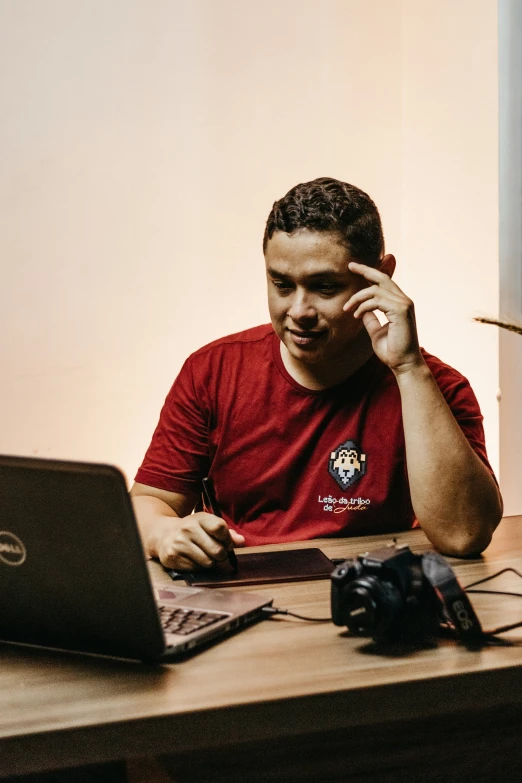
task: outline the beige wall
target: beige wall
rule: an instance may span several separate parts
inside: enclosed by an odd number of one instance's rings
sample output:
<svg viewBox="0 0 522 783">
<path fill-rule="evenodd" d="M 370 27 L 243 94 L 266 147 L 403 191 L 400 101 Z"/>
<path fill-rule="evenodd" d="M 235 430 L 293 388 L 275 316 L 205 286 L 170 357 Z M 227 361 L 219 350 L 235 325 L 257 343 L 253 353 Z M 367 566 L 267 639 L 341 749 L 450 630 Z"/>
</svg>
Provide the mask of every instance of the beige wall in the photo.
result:
<svg viewBox="0 0 522 783">
<path fill-rule="evenodd" d="M 2 402 L 0 409 L 0 451 L 115 462 L 132 477 L 150 438 L 163 399 L 186 354 L 210 339 L 267 320 L 261 248 L 262 231 L 271 203 L 297 182 L 325 174 L 353 182 L 369 191 L 381 209 L 389 251 L 398 255 L 399 281 L 416 302 L 423 345 L 464 371 L 472 381 L 485 414 L 489 451 L 498 465 L 498 346 L 495 333 L 470 322 L 474 312 L 496 313 L 498 304 L 496 125 L 496 2 L 485 0 L 267 0 L 262 4 L 237 0 L 95 0 L 71 3 L 67 0 L 0 0 L 0 167 L 3 173 L 0 195 L 2 279 L 0 315 Z"/>
<path fill-rule="evenodd" d="M 416 305 L 421 344 L 468 376 L 479 399 L 484 416 L 489 456 L 497 471 L 499 456 L 499 420 L 497 394 L 499 383 L 498 330 L 473 322 L 473 315 L 484 314 L 498 317 L 499 287 L 498 214 L 498 84 L 497 3 L 493 0 L 403 0 L 402 79 L 402 156 L 401 227 L 403 278 Z"/>
<path fill-rule="evenodd" d="M 234 0 L 154 0 L 96 0 L 72 3 L 67 0 L 1 0 L 2 116 L 0 144 L 3 287 L 1 291 L 2 397 L 0 428 L 1 451 L 116 462 L 132 477 L 150 438 L 163 399 L 185 356 L 201 344 L 223 334 L 267 321 L 261 247 L 264 223 L 272 202 L 297 182 L 325 174 L 346 178 L 368 189 L 381 205 L 390 236 L 398 234 L 399 129 L 400 65 L 396 46 L 400 22 L 397 1 L 271 0 L 261 5 Z"/>
</svg>

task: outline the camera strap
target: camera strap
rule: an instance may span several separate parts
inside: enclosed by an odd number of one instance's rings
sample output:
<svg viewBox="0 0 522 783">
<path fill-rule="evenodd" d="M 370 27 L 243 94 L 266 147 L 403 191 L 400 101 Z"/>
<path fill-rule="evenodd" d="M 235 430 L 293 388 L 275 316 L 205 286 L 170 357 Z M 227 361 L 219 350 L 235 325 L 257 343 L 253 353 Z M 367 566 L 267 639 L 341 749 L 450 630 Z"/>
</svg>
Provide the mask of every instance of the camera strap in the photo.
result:
<svg viewBox="0 0 522 783">
<path fill-rule="evenodd" d="M 422 561 L 423 573 L 436 592 L 443 606 L 446 613 L 458 636 L 468 648 L 476 648 L 482 646 L 486 640 L 479 620 L 468 597 L 460 585 L 452 568 L 440 554 L 432 552 L 423 554 Z"/>
</svg>

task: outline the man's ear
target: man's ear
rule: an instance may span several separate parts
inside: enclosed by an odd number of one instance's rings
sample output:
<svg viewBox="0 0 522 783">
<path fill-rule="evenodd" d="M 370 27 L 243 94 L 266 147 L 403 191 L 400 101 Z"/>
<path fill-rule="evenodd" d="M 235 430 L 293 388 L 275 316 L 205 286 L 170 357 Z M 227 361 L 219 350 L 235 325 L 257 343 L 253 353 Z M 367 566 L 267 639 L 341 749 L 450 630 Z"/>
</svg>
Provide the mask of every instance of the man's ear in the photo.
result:
<svg viewBox="0 0 522 783">
<path fill-rule="evenodd" d="M 377 268 L 391 278 L 392 278 L 396 267 L 396 261 L 395 257 L 391 254 L 386 254 L 380 262 Z"/>
</svg>

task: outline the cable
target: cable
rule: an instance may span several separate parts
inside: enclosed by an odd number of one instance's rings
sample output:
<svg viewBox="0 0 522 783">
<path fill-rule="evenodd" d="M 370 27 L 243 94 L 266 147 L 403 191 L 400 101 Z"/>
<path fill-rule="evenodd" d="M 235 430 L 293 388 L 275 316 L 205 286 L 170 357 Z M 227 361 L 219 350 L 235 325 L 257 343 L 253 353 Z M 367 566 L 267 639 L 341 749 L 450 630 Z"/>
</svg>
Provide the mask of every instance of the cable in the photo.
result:
<svg viewBox="0 0 522 783">
<path fill-rule="evenodd" d="M 487 590 L 481 590 L 471 589 L 476 586 L 487 582 L 507 572 L 513 573 L 522 579 L 522 573 L 511 567 L 507 567 L 489 576 L 471 583 L 462 589 L 466 592 L 479 594 L 503 595 L 517 597 L 522 597 L 522 593 L 518 593 L 505 591 Z M 289 610 L 272 607 L 264 607 L 262 611 L 268 616 L 281 615 L 287 615 L 308 622 L 332 622 L 332 617 L 321 618 L 304 616 L 293 612 Z M 522 626 L 522 622 L 519 622 L 499 627 L 490 631 L 484 631 L 484 636 L 490 642 L 496 644 L 511 645 L 510 641 L 492 638 L 497 634 L 506 632 Z M 338 559 L 341 563 L 345 560 Z"/>
<path fill-rule="evenodd" d="M 513 573 L 522 579 L 522 573 L 511 567 L 507 567 L 489 576 L 471 583 L 463 588 L 466 593 L 473 593 L 499 595 L 503 595 L 517 597 L 522 597 L 522 593 L 518 593 L 505 591 L 489 590 L 480 590 L 470 589 L 476 586 L 487 582 L 507 572 Z M 522 626 L 522 622 L 518 622 L 509 625 L 501 626 L 495 629 L 488 631 L 484 631 L 484 636 L 491 642 L 498 643 L 505 640 L 499 640 L 492 638 L 496 635 Z"/>
<path fill-rule="evenodd" d="M 485 632 L 486 636 L 490 636 L 509 631 L 522 626 L 522 622 L 518 622 L 516 623 L 507 625 L 499 627 L 493 630 Z"/>
<path fill-rule="evenodd" d="M 317 618 L 309 617 L 297 614 L 288 610 L 271 607 L 264 607 L 262 611 L 266 614 L 270 616 L 279 615 L 286 615 L 294 617 L 298 619 L 310 622 L 332 622 L 332 617 L 322 618 Z"/>
<path fill-rule="evenodd" d="M 505 591 L 483 590 L 470 589 L 465 591 L 468 593 L 481 594 L 504 595 L 518 597 L 522 597 L 522 593 L 509 592 Z"/>
<path fill-rule="evenodd" d="M 471 588 L 484 583 L 493 579 L 507 572 L 511 572 L 515 574 L 522 579 L 522 573 L 511 567 L 507 567 L 492 575 L 476 581 L 470 584 L 463 588 L 465 592 L 470 588 Z"/>
</svg>

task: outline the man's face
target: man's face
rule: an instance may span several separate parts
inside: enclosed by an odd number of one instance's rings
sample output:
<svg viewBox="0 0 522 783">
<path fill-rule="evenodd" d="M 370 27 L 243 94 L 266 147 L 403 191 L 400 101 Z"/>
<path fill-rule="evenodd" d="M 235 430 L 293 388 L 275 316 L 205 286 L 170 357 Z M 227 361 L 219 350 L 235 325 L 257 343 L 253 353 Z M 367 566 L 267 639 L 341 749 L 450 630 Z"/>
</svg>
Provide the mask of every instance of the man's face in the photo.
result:
<svg viewBox="0 0 522 783">
<path fill-rule="evenodd" d="M 309 365 L 327 365 L 345 357 L 350 346 L 364 327 L 362 321 L 343 311 L 343 306 L 353 294 L 366 284 L 363 278 L 350 272 L 348 268 L 349 261 L 354 260 L 336 233 L 301 230 L 291 236 L 278 230 L 268 242 L 265 253 L 268 288 L 268 304 L 273 327 L 294 361 Z"/>
</svg>

